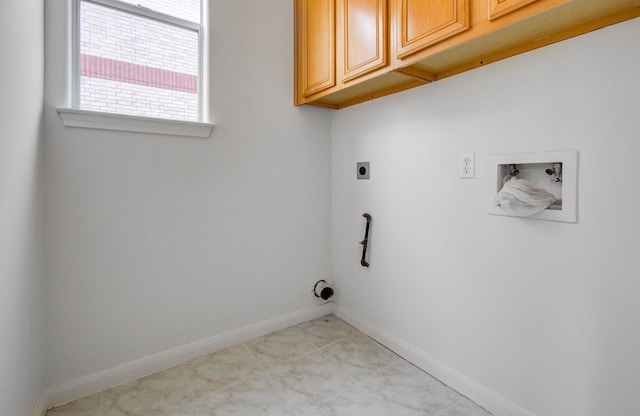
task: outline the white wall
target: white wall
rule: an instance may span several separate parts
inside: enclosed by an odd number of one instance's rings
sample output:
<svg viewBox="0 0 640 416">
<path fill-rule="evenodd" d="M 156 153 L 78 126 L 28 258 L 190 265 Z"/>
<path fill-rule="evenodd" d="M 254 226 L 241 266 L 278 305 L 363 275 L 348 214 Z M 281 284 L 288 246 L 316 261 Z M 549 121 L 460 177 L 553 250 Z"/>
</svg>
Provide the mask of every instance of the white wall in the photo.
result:
<svg viewBox="0 0 640 416">
<path fill-rule="evenodd" d="M 48 386 L 54 386 L 188 343 L 314 305 L 313 283 L 331 274 L 330 226 L 330 112 L 324 109 L 293 107 L 293 13 L 290 1 L 211 1 L 212 120 L 218 124 L 209 139 L 201 139 L 64 128 L 54 108 L 68 104 L 65 88 L 65 0 L 46 1 L 47 86 L 45 95 L 46 149 L 46 229 L 49 313 Z"/>
<path fill-rule="evenodd" d="M 30 415 L 44 387 L 42 376 L 44 339 L 43 312 L 43 284 L 41 238 L 41 201 L 39 168 L 43 86 L 43 2 L 38 0 L 16 2 L 6 1 L 0 2 L 0 284 L 0 408 L 3 415 Z"/>
<path fill-rule="evenodd" d="M 637 19 L 411 90 L 336 112 L 332 115 L 333 239 L 334 278 L 340 307 L 378 332 L 391 334 L 409 345 L 514 405 L 518 413 L 543 416 L 637 414 L 637 376 L 640 371 L 640 301 L 639 257 L 640 237 L 640 197 L 635 166 L 640 152 L 640 81 L 640 20 Z M 579 151 L 578 224 L 550 222 L 487 215 L 486 209 L 487 154 L 563 150 Z M 365 210 L 373 215 L 369 269 L 361 268 L 359 262 Z M 458 154 L 476 152 L 476 180 L 458 179 L 457 171 Z M 371 161 L 371 181 L 355 180 L 355 161 Z"/>
</svg>

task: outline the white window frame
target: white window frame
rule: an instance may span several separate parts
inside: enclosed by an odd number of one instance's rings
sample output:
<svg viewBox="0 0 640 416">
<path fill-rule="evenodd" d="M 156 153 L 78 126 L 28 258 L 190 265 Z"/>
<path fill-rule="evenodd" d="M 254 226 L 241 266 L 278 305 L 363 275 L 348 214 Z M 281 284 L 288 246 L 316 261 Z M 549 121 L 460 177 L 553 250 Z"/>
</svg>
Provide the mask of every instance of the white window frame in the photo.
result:
<svg viewBox="0 0 640 416">
<path fill-rule="evenodd" d="M 208 95 L 204 92 L 208 90 L 209 82 L 204 76 L 208 71 L 206 66 L 209 58 L 207 37 L 208 11 L 206 0 L 200 0 L 200 12 L 201 20 L 200 24 L 162 13 L 140 6 L 116 0 L 82 0 L 112 8 L 179 27 L 197 31 L 198 35 L 198 121 L 186 121 L 162 118 L 145 117 L 115 113 L 106 113 L 80 109 L 80 44 L 80 0 L 72 0 L 71 15 L 71 60 L 70 64 L 71 90 L 71 108 L 58 108 L 57 111 L 66 127 L 75 127 L 174 135 L 180 135 L 198 137 L 208 137 L 216 124 L 203 121 L 209 111 Z"/>
</svg>

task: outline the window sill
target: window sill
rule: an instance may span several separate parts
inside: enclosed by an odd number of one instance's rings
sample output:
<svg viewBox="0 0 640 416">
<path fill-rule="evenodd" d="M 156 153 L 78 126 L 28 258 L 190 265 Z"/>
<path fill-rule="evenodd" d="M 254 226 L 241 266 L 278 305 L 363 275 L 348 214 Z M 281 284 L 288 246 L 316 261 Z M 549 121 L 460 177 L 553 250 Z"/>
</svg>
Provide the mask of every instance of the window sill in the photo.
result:
<svg viewBox="0 0 640 416">
<path fill-rule="evenodd" d="M 84 110 L 64 108 L 56 109 L 65 127 L 71 127 L 95 129 L 157 134 L 183 136 L 205 138 L 209 137 L 215 124 L 208 123 L 163 119 L 107 113 Z"/>
</svg>

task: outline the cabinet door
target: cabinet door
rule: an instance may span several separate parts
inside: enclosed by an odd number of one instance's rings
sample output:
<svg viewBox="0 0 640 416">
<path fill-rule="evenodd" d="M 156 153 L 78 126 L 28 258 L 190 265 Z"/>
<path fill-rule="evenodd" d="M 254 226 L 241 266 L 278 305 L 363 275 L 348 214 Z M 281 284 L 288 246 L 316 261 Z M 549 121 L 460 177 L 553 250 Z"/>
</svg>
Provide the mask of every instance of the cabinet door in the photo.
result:
<svg viewBox="0 0 640 416">
<path fill-rule="evenodd" d="M 489 12 L 488 20 L 493 20 L 536 1 L 538 0 L 488 0 Z"/>
<path fill-rule="evenodd" d="M 469 28 L 469 0 L 395 0 L 394 17 L 396 29 L 396 43 L 397 47 L 396 54 L 397 58 L 402 59 L 412 54 L 464 31 Z"/>
<path fill-rule="evenodd" d="M 388 45 L 387 0 L 338 0 L 338 20 L 340 48 L 342 66 L 341 81 L 346 82 L 388 65 L 387 53 Z"/>
<path fill-rule="evenodd" d="M 335 86 L 335 0 L 296 0 L 296 29 L 297 69 L 302 95 L 307 97 L 331 87 Z"/>
</svg>

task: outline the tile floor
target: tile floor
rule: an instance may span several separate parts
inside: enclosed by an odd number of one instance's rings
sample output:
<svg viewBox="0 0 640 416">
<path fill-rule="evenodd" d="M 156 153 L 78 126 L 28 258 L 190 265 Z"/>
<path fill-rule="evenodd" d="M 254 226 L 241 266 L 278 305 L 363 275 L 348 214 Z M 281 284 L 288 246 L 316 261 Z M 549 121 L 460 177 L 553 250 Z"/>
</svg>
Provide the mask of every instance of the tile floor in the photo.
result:
<svg viewBox="0 0 640 416">
<path fill-rule="evenodd" d="M 267 415 L 298 416 L 412 416 L 417 415 L 440 416 L 492 416 L 488 412 L 334 316 L 325 317 L 261 337 L 246 343 L 195 359 L 175 367 L 50 410 L 46 416 L 226 416 L 230 415 L 253 416 Z"/>
</svg>

